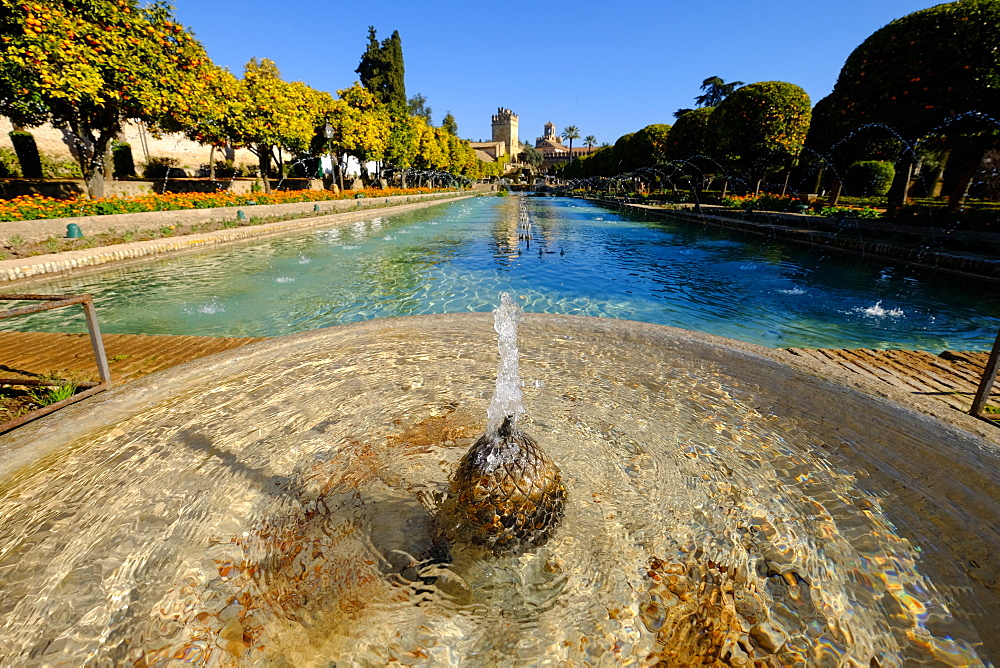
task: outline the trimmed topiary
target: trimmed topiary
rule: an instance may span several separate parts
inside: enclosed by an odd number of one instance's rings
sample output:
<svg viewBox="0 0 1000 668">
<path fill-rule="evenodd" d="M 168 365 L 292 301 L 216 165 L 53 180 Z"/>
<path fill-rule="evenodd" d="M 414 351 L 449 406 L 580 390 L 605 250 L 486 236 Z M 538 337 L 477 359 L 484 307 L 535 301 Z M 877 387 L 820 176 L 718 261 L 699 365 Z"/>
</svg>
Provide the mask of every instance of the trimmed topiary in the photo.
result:
<svg viewBox="0 0 1000 668">
<path fill-rule="evenodd" d="M 811 104 L 808 94 L 799 86 L 787 82 L 769 81 L 754 83 L 740 88 L 722 102 L 711 115 L 712 123 L 719 153 L 729 161 L 747 168 L 766 171 L 770 168 L 786 166 L 802 149 L 811 119 Z"/>
<path fill-rule="evenodd" d="M 22 177 L 27 178 L 43 178 L 41 161 L 34 137 L 30 132 L 20 131 L 15 130 L 9 133 L 10 137 L 20 165 L 20 169 Z"/>
<path fill-rule="evenodd" d="M 859 161 L 852 164 L 847 171 L 844 178 L 844 185 L 846 193 L 852 196 L 869 197 L 878 197 L 885 196 L 888 192 L 895 176 L 895 169 L 892 163 L 884 161 Z"/>
</svg>

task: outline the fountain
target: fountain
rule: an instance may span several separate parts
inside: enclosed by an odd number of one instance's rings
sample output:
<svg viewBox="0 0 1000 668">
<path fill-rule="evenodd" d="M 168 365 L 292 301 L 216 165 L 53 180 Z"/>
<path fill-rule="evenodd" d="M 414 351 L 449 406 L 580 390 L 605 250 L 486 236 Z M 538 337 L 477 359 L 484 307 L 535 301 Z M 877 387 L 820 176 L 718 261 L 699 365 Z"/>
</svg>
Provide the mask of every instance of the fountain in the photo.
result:
<svg viewBox="0 0 1000 668">
<path fill-rule="evenodd" d="M 822 377 L 766 348 L 655 325 L 572 316 L 520 314 L 520 367 L 502 366 L 492 405 L 489 387 L 497 376 L 494 321 L 490 314 L 470 313 L 372 320 L 273 339 L 204 359 L 123 386 L 0 437 L 0 665 L 163 664 L 175 660 L 207 665 L 490 665 L 572 661 L 579 665 L 615 664 L 822 665 L 983 665 L 1000 655 L 996 575 L 1000 570 L 1000 457 L 975 420 L 957 414 L 955 427 L 901 406 L 893 391 Z M 558 530 L 498 552 L 448 528 L 447 503 L 462 488 L 461 461 L 480 437 L 527 443 L 524 432 L 539 440 L 567 491 Z M 445 499 L 428 511 L 424 498 Z"/>
<path fill-rule="evenodd" d="M 450 483 L 448 497 L 441 500 L 440 515 L 446 533 L 459 540 L 486 547 L 496 556 L 521 553 L 526 549 L 543 545 L 562 519 L 567 494 L 558 468 L 531 437 L 521 431 L 516 422 L 523 412 L 518 365 L 516 333 L 519 307 L 507 293 L 503 293 L 494 319 L 499 342 L 500 362 L 494 394 L 487 412 L 488 420 L 486 430 L 462 459 Z"/>
</svg>

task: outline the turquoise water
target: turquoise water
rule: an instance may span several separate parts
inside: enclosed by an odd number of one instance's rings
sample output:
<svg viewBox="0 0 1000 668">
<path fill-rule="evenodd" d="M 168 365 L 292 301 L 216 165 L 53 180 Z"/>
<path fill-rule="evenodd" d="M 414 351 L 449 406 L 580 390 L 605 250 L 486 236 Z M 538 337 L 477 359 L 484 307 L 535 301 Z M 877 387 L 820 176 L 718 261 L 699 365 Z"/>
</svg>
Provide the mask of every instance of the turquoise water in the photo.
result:
<svg viewBox="0 0 1000 668">
<path fill-rule="evenodd" d="M 1000 302 L 995 283 L 937 274 L 889 261 L 876 261 L 680 222 L 644 220 L 571 199 L 527 198 L 531 234 L 518 227 L 518 198 L 477 198 L 394 216 L 376 216 L 355 224 L 256 242 L 32 286 L 34 292 L 93 294 L 103 332 L 232 336 L 274 336 L 372 318 L 417 314 L 493 310 L 503 290 L 515 295 L 524 310 L 630 319 L 696 330 L 774 347 L 908 348 L 935 351 L 989 349 L 1000 325 Z M 86 331 L 82 315 L 74 308 L 0 322 L 4 329 L 47 331 Z"/>
</svg>

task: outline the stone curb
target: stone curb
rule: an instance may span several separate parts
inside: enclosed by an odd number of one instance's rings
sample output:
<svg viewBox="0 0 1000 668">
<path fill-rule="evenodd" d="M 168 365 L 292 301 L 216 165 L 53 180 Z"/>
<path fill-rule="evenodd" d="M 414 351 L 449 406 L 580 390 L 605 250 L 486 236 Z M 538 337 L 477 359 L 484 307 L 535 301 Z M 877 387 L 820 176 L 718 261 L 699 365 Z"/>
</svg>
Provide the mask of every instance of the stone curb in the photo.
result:
<svg viewBox="0 0 1000 668">
<path fill-rule="evenodd" d="M 345 223 L 371 216 L 382 208 L 388 213 L 398 213 L 477 196 L 464 193 L 460 195 L 437 194 L 435 199 L 424 196 L 402 196 L 398 198 L 406 201 L 386 207 L 385 200 L 372 198 L 350 202 L 368 201 L 369 207 L 359 210 L 321 216 L 219 230 L 212 232 L 64 252 L 28 258 L 0 261 L 0 285 L 46 276 L 65 275 L 104 265 L 157 257 L 161 255 L 213 247 L 218 245 Z M 311 210 L 312 203 L 308 203 L 307 211 Z M 236 213 L 230 209 L 229 213 L 232 217 Z M 424 201 L 412 202 L 417 197 Z M 156 212 L 161 214 L 178 212 Z"/>
<path fill-rule="evenodd" d="M 102 215 L 0 222 L 0 239 L 8 239 L 16 235 L 22 237 L 27 241 L 43 241 L 51 237 L 65 238 L 68 223 L 77 223 L 87 236 L 113 230 L 136 230 L 157 229 L 162 226 L 177 223 L 183 224 L 210 223 L 233 220 L 237 217 L 237 211 L 242 210 L 247 218 L 256 217 L 262 218 L 312 212 L 317 205 L 319 212 L 336 213 L 408 202 L 451 196 L 455 193 L 423 193 L 410 195 L 278 204 L 238 206 Z"/>
</svg>

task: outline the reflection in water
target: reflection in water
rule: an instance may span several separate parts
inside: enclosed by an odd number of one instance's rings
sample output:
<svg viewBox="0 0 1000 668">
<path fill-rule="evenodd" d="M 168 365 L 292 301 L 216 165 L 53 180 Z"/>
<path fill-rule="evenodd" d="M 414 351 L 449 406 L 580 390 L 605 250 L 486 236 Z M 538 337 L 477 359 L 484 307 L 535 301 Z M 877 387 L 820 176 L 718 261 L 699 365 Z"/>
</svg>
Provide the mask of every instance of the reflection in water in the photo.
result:
<svg viewBox="0 0 1000 668">
<path fill-rule="evenodd" d="M 976 665 L 1000 608 L 986 581 L 967 573 L 970 562 L 987 572 L 999 569 L 995 459 L 971 436 L 755 356 L 612 321 L 524 316 L 519 330 L 526 428 L 543 442 L 569 490 L 562 527 L 547 545 L 517 557 L 493 558 L 455 543 L 445 559 L 421 495 L 446 491 L 449 475 L 483 427 L 497 358 L 489 315 L 377 321 L 285 339 L 134 384 L 62 412 L 64 430 L 47 434 L 44 421 L 29 427 L 31 447 L 59 448 L 40 462 L 0 481 L 0 664 L 12 665 L 187 662 L 294 665 L 362 664 L 493 665 L 567 660 L 590 665 L 638 662 L 906 666 L 922 662 Z"/>
<path fill-rule="evenodd" d="M 498 294 L 505 291 L 519 298 L 526 311 L 610 317 L 676 326 L 770 346 L 911 348 L 935 351 L 988 349 L 996 334 L 1000 297 L 992 285 L 849 256 L 822 256 L 817 249 L 791 246 L 687 223 L 637 220 L 575 200 L 529 197 L 530 230 L 519 226 L 519 197 L 469 200 L 331 229 L 262 241 L 32 287 L 39 292 L 94 294 L 103 330 L 112 333 L 168 333 L 192 335 L 272 336 L 378 317 L 491 310 Z M 53 331 L 86 331 L 82 315 L 62 311 L 3 321 L 0 326 Z M 871 317 L 876 306 L 893 317 Z"/>
</svg>

